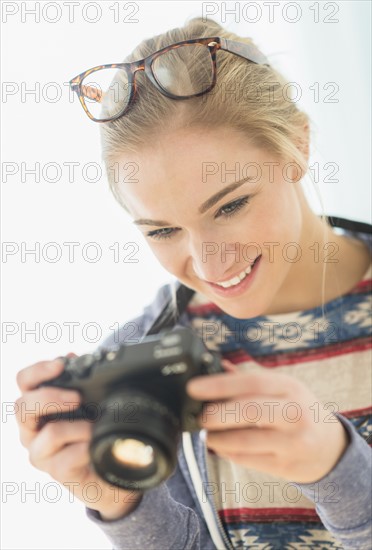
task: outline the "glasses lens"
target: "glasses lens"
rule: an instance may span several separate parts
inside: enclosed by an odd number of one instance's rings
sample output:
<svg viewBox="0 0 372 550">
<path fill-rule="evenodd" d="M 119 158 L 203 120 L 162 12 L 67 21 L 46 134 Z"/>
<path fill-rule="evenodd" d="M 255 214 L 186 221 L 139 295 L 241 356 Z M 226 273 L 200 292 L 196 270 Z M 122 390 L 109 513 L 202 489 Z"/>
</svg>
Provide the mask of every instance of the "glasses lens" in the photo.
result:
<svg viewBox="0 0 372 550">
<path fill-rule="evenodd" d="M 94 118 L 98 120 L 106 119 L 117 116 L 126 108 L 129 102 L 130 92 L 130 87 L 126 71 L 120 69 L 110 68 L 95 71 L 84 78 L 81 84 L 81 89 L 87 109 Z"/>
<path fill-rule="evenodd" d="M 155 78 L 158 83 L 164 90 L 173 95 L 179 97 L 185 97 L 202 93 L 211 87 L 213 80 L 213 68 L 212 59 L 209 50 L 206 46 L 199 44 L 190 44 L 181 46 L 172 49 L 158 56 L 152 63 L 152 70 Z"/>
</svg>

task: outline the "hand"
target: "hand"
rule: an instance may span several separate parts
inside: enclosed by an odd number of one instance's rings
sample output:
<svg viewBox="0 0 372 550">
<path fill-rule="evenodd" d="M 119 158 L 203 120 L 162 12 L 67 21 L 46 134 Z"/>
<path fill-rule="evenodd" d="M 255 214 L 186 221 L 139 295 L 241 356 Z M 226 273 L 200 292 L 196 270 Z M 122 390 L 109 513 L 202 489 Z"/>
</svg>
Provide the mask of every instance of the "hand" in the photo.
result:
<svg viewBox="0 0 372 550">
<path fill-rule="evenodd" d="M 320 480 L 332 470 L 346 449 L 349 442 L 348 434 L 336 416 L 330 417 L 330 412 L 319 405 L 319 419 L 314 413 L 314 403 L 320 402 L 308 389 L 305 385 L 288 375 L 266 372 L 241 373 L 230 363 L 230 372 L 194 378 L 187 385 L 188 394 L 195 399 L 211 402 L 205 405 L 199 420 L 200 427 L 207 430 L 207 446 L 220 456 L 243 466 L 299 483 L 312 483 Z"/>
<path fill-rule="evenodd" d="M 37 468 L 48 473 L 67 488 L 88 507 L 99 511 L 103 520 L 114 520 L 128 514 L 137 506 L 141 498 L 141 493 L 119 489 L 103 481 L 94 471 L 90 463 L 89 448 L 92 431 L 92 423 L 86 420 L 48 422 L 41 429 L 38 423 L 42 414 L 50 414 L 56 411 L 60 412 L 78 408 L 81 398 L 79 392 L 50 387 L 35 388 L 44 381 L 54 378 L 63 371 L 63 360 L 39 362 L 20 371 L 17 376 L 17 383 L 23 395 L 16 401 L 17 421 L 19 426 L 21 443 L 28 449 L 31 464 Z M 67 356 L 76 356 L 74 353 Z"/>
</svg>

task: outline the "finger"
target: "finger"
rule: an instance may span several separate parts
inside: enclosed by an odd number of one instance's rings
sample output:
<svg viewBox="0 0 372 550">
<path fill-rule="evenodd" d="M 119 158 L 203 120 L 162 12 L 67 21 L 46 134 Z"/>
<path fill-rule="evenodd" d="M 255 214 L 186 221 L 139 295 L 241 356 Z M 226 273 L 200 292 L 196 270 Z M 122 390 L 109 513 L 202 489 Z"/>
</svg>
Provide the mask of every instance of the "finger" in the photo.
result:
<svg viewBox="0 0 372 550">
<path fill-rule="evenodd" d="M 248 400 L 246 397 L 239 398 L 235 400 L 231 400 L 216 402 L 209 402 L 204 405 L 202 412 L 198 419 L 201 427 L 209 430 L 220 431 L 238 428 L 243 428 L 251 426 L 258 426 L 262 428 L 291 429 L 302 419 L 302 410 L 300 404 L 296 402 L 277 398 L 273 399 L 263 398 L 260 396 L 250 396 Z"/>
<path fill-rule="evenodd" d="M 43 361 L 30 366 L 23 369 L 17 373 L 17 383 L 22 393 L 31 390 L 35 388 L 44 381 L 52 379 L 61 373 L 64 369 L 64 363 L 62 359 L 56 359 L 52 361 Z"/>
<path fill-rule="evenodd" d="M 91 466 L 91 461 L 89 449 L 90 441 L 82 441 L 74 443 L 68 445 L 59 452 L 49 459 L 49 471 L 54 478 L 58 476 L 66 481 L 70 477 L 79 473 L 80 480 L 85 475 L 91 475 L 93 472 Z"/>
<path fill-rule="evenodd" d="M 54 455 L 44 459 L 35 454 L 30 454 L 29 460 L 33 466 L 47 473 L 60 482 L 66 482 L 66 485 L 76 478 L 82 480 L 87 476 L 91 474 L 91 464 L 89 450 L 89 442 L 82 441 L 80 442 L 72 443 L 66 446 L 59 452 Z"/>
<path fill-rule="evenodd" d="M 83 442 L 87 443 L 91 440 L 92 428 L 92 423 L 85 421 L 59 421 L 57 422 L 49 423 L 45 425 L 38 435 L 34 438 L 29 447 L 30 454 L 36 459 L 40 461 L 46 460 L 58 453 L 66 446 L 74 443 Z"/>
<path fill-rule="evenodd" d="M 261 372 L 240 373 L 225 373 L 213 375 L 196 377 L 187 383 L 187 391 L 192 398 L 202 400 L 217 400 L 228 399 L 240 395 L 259 395 L 284 396 L 291 390 L 297 388 L 299 385 L 296 380 L 289 376 L 284 374 L 259 371 Z"/>
<path fill-rule="evenodd" d="M 288 438 L 275 430 L 271 429 L 249 428 L 251 429 L 231 430 L 227 432 L 214 432 L 208 431 L 206 441 L 207 447 L 219 454 L 226 456 L 227 454 L 242 455 L 246 456 L 259 454 L 278 455 L 283 453 L 288 447 Z"/>
<path fill-rule="evenodd" d="M 40 421 L 41 417 L 52 414 L 61 414 L 76 409 L 80 405 L 81 397 L 79 393 L 75 391 L 49 387 L 44 387 L 27 392 L 16 401 L 16 420 L 20 429 L 21 442 L 26 447 L 40 429 Z"/>
</svg>

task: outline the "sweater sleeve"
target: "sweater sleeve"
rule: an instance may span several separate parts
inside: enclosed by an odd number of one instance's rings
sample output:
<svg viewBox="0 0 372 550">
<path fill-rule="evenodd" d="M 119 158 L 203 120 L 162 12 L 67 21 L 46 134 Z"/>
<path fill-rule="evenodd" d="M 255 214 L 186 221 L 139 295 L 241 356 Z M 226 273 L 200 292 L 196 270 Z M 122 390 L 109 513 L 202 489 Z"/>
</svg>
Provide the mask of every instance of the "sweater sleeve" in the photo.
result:
<svg viewBox="0 0 372 550">
<path fill-rule="evenodd" d="M 371 550 L 372 546 L 371 516 L 372 512 L 372 456 L 370 447 L 354 428 L 350 421 L 338 413 L 337 416 L 349 434 L 350 442 L 346 450 L 333 470 L 319 481 L 311 484 L 297 484 L 304 495 L 315 503 L 317 511 L 324 525 L 342 544 L 345 550 Z"/>
<path fill-rule="evenodd" d="M 97 511 L 87 508 L 86 512 L 89 519 L 103 531 L 112 544 L 115 550 L 133 550 L 137 549 L 160 550 L 215 550 L 204 520 L 198 512 L 192 496 L 188 488 L 178 465 L 176 470 L 169 480 L 156 488 L 145 492 L 138 506 L 131 513 L 124 517 L 113 521 L 103 521 Z"/>
</svg>

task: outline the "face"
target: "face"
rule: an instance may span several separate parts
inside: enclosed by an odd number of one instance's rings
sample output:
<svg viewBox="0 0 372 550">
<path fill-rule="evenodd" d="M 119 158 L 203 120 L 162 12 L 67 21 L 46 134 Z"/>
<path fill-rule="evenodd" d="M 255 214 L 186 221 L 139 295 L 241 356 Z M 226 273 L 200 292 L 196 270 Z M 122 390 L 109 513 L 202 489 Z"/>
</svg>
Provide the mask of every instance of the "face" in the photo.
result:
<svg viewBox="0 0 372 550">
<path fill-rule="evenodd" d="M 290 243 L 300 244 L 303 237 L 303 215 L 299 192 L 298 172 L 295 167 L 252 145 L 244 135 L 234 130 L 221 128 L 213 131 L 179 130 L 162 137 L 154 144 L 135 155 L 131 153 L 122 155 L 118 160 L 121 167 L 130 161 L 138 164 L 137 181 L 125 181 L 118 190 L 134 221 L 163 267 L 185 285 L 201 293 L 227 313 L 238 318 L 248 318 L 268 313 L 281 293 L 281 299 L 295 276 L 291 272 L 299 266 L 287 259 L 294 257 L 296 250 Z"/>
</svg>

